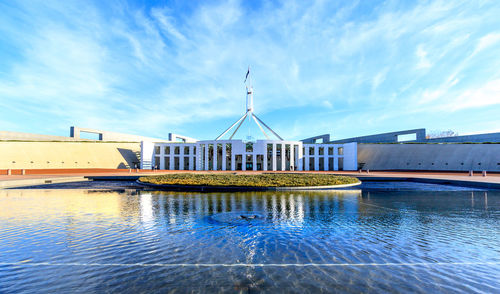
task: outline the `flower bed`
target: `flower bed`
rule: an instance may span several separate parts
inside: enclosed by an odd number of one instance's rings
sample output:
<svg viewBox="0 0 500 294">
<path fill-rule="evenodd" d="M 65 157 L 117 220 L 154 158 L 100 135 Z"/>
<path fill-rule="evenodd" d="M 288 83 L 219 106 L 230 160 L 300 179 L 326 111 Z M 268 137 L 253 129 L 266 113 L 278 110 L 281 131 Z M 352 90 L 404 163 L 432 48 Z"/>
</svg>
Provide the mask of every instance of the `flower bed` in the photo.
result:
<svg viewBox="0 0 500 294">
<path fill-rule="evenodd" d="M 138 181 L 147 184 L 172 186 L 225 187 L 245 187 L 249 188 L 268 187 L 303 187 L 326 186 L 335 186 L 361 183 L 358 179 L 353 177 L 332 175 L 328 174 L 298 174 L 276 173 L 248 174 L 184 174 L 169 174 L 165 175 L 141 177 Z"/>
</svg>

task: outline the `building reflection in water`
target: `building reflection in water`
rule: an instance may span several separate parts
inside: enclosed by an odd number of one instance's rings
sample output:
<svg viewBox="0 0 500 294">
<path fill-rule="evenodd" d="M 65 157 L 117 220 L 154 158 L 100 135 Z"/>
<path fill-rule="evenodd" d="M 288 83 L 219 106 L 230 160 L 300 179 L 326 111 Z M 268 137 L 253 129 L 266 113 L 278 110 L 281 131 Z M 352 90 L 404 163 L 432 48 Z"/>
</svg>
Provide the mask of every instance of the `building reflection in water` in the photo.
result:
<svg viewBox="0 0 500 294">
<path fill-rule="evenodd" d="M 305 218 L 331 216 L 335 213 L 357 214 L 359 209 L 358 201 L 361 194 L 361 190 L 341 190 L 343 191 L 285 192 L 205 193 L 152 192 L 142 192 L 140 196 L 141 218 L 143 222 L 149 221 L 155 216 L 156 221 L 167 220 L 169 225 L 177 224 L 192 225 L 204 217 L 220 213 L 237 212 L 252 212 L 263 214 L 270 220 L 276 223 L 285 223 L 299 226 L 303 223 Z"/>
<path fill-rule="evenodd" d="M 362 218 L 371 214 L 376 208 L 394 212 L 402 207 L 388 207 L 388 200 L 404 194 L 369 193 L 358 190 L 324 191 L 261 192 L 229 193 L 189 193 L 156 191 L 152 192 L 142 191 L 112 192 L 80 190 L 73 190 L 0 190 L 0 219 L 22 222 L 31 222 L 35 221 L 50 222 L 52 218 L 57 219 L 62 216 L 76 220 L 94 220 L 114 218 L 123 223 L 128 224 L 140 221 L 144 227 L 150 227 L 158 223 L 192 225 L 203 217 L 226 212 L 254 212 L 265 213 L 266 217 L 276 223 L 285 223 L 300 226 L 306 219 L 331 218 L 338 214 L 350 215 L 355 218 Z M 441 194 L 440 199 L 448 197 L 453 200 L 449 202 L 439 202 L 425 194 L 414 196 L 408 209 L 417 209 L 424 208 L 437 209 L 439 205 L 446 205 L 446 209 L 455 207 L 461 209 L 468 207 L 474 210 L 488 210 L 488 192 L 450 192 L 448 196 Z"/>
<path fill-rule="evenodd" d="M 145 193 L 140 195 L 140 204 L 141 220 L 144 226 L 146 227 L 150 227 L 154 223 L 154 219 L 153 204 L 152 195 L 149 193 Z"/>
<path fill-rule="evenodd" d="M 137 208 L 137 199 L 132 199 L 123 194 L 102 191 L 96 192 L 80 189 L 62 190 L 18 189 L 0 190 L 0 218 L 5 219 L 12 219 L 21 222 L 41 221 L 48 222 L 53 218 L 58 220 L 61 216 L 74 218 L 87 217 L 91 216 L 95 219 L 99 219 L 128 217 L 138 217 L 140 212 Z M 135 198 L 135 195 L 131 194 L 129 196 Z"/>
</svg>

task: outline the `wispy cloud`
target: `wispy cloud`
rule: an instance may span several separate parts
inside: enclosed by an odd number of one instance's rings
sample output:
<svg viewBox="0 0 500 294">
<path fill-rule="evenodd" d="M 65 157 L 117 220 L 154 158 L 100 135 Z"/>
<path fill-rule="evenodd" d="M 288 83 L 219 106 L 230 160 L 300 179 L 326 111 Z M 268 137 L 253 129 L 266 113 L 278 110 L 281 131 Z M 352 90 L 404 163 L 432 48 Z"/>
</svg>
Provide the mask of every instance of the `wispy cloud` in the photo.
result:
<svg viewBox="0 0 500 294">
<path fill-rule="evenodd" d="M 468 111 L 480 121 L 476 126 L 484 130 L 490 121 L 480 113 L 486 108 L 500 110 L 498 87 L 500 62 L 497 56 L 500 46 L 500 4 L 494 1 L 479 4 L 468 1 L 396 2 L 289 1 L 273 2 L 218 1 L 202 3 L 180 2 L 166 5 L 129 2 L 54 1 L 0 2 L 0 128 L 23 131 L 65 134 L 71 124 L 155 136 L 164 136 L 171 131 L 201 138 L 212 138 L 242 112 L 244 107 L 244 74 L 248 65 L 252 66 L 256 110 L 285 137 L 300 138 L 333 131 L 338 138 L 402 128 L 429 127 L 442 123 L 437 115 L 434 120 L 427 114 L 446 110 L 450 112 Z M 457 119 L 449 128 L 461 129 L 463 122 Z"/>
<path fill-rule="evenodd" d="M 416 54 L 419 60 L 416 67 L 418 68 L 416 69 L 426 69 L 431 67 L 432 65 L 427 56 L 428 54 L 429 53 L 424 50 L 422 45 L 421 45 L 417 47 Z"/>
</svg>

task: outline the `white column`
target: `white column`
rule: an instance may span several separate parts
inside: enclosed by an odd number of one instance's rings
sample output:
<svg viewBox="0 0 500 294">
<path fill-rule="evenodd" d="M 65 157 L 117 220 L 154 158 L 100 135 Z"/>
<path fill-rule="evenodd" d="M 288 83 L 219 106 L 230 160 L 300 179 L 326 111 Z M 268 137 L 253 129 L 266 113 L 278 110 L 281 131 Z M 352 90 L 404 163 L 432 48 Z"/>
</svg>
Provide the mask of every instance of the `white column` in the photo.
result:
<svg viewBox="0 0 500 294">
<path fill-rule="evenodd" d="M 281 170 L 284 171 L 285 171 L 286 167 L 286 158 L 285 153 L 286 147 L 285 149 L 286 144 L 282 143 L 281 146 Z"/>
<path fill-rule="evenodd" d="M 226 153 L 226 149 L 227 145 L 226 143 L 222 143 L 222 170 L 225 171 L 226 169 L 226 157 L 227 157 Z"/>
<path fill-rule="evenodd" d="M 298 158 L 297 156 L 298 162 L 298 169 L 299 171 L 303 171 L 304 169 L 303 165 L 303 161 L 302 160 L 304 155 L 303 154 L 303 145 L 299 144 L 298 147 Z"/>
<path fill-rule="evenodd" d="M 205 155 L 204 170 L 208 170 L 209 164 L 209 157 L 208 159 L 209 153 L 209 144 L 204 144 L 205 146 Z"/>
<path fill-rule="evenodd" d="M 179 153 L 179 170 L 184 170 L 184 146 L 180 146 L 182 147 L 179 147 L 180 152 Z"/>
<path fill-rule="evenodd" d="M 295 151 L 294 153 L 295 146 L 294 144 L 290 144 L 290 170 L 295 170 L 294 163 L 295 165 L 295 160 L 294 155 L 295 157 Z"/>
<path fill-rule="evenodd" d="M 305 160 L 304 164 L 305 164 L 304 170 L 307 171 L 309 171 L 309 147 L 307 147 L 305 151 L 306 151 Z"/>
<path fill-rule="evenodd" d="M 246 169 L 246 154 L 247 153 L 243 152 L 242 157 L 242 170 L 245 171 Z"/>
<path fill-rule="evenodd" d="M 160 158 L 159 169 L 164 170 L 165 168 L 165 163 L 164 156 L 165 156 L 164 152 L 165 146 L 161 145 L 160 146 L 160 156 L 159 154 Z"/>
<path fill-rule="evenodd" d="M 189 165 L 188 163 L 189 167 L 189 170 L 193 170 L 195 169 L 195 165 L 196 163 L 194 161 L 195 154 L 194 153 L 194 146 L 190 146 L 189 149 Z"/>
<path fill-rule="evenodd" d="M 317 171 L 319 170 L 319 157 L 320 159 L 319 152 L 319 146 L 314 146 L 315 161 L 314 164 L 314 170 Z"/>
<path fill-rule="evenodd" d="M 272 145 L 272 170 L 275 171 L 277 170 L 277 166 L 276 161 L 277 161 L 276 156 L 276 145 L 274 142 Z"/>
<path fill-rule="evenodd" d="M 340 145 L 332 145 L 334 146 L 333 151 L 334 149 L 334 161 L 333 159 L 334 165 L 334 170 L 337 171 L 338 171 L 338 146 Z"/>
<path fill-rule="evenodd" d="M 195 164 L 196 170 L 202 170 L 201 163 L 201 146 L 200 144 L 196 144 L 196 157 Z"/>
<path fill-rule="evenodd" d="M 236 170 L 235 156 L 234 152 L 234 148 L 233 147 L 231 154 L 231 169 L 232 171 Z"/>
<path fill-rule="evenodd" d="M 174 170 L 174 153 L 175 147 L 171 146 L 169 162 L 170 168 L 170 170 Z"/>
<path fill-rule="evenodd" d="M 252 155 L 253 165 L 253 170 L 256 171 L 257 169 L 257 161 L 256 154 L 254 154 Z"/>
<path fill-rule="evenodd" d="M 325 171 L 328 171 L 329 169 L 329 160 L 328 151 L 326 147 L 325 148 L 324 163 L 324 167 Z"/>
<path fill-rule="evenodd" d="M 265 148 L 264 151 L 265 149 L 263 160 L 263 170 L 266 171 L 267 171 L 267 159 L 268 153 L 267 144 L 265 144 Z"/>
</svg>

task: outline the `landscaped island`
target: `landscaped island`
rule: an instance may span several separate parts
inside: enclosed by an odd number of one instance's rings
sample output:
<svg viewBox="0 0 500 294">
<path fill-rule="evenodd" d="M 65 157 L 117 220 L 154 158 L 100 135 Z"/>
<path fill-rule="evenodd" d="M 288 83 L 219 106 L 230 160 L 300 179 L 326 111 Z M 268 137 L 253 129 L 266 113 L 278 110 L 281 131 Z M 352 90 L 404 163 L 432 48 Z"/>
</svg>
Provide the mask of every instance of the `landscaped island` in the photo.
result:
<svg viewBox="0 0 500 294">
<path fill-rule="evenodd" d="M 171 188 L 179 188 L 186 187 L 199 188 L 203 187 L 208 189 L 215 188 L 229 189 L 234 188 L 238 189 L 263 190 L 268 189 L 272 190 L 300 188 L 330 188 L 350 186 L 360 184 L 359 180 L 353 177 L 332 175 L 328 174 L 298 174 L 276 173 L 248 174 L 173 174 L 154 176 L 141 177 L 138 182 L 153 185 L 160 187 Z"/>
</svg>

